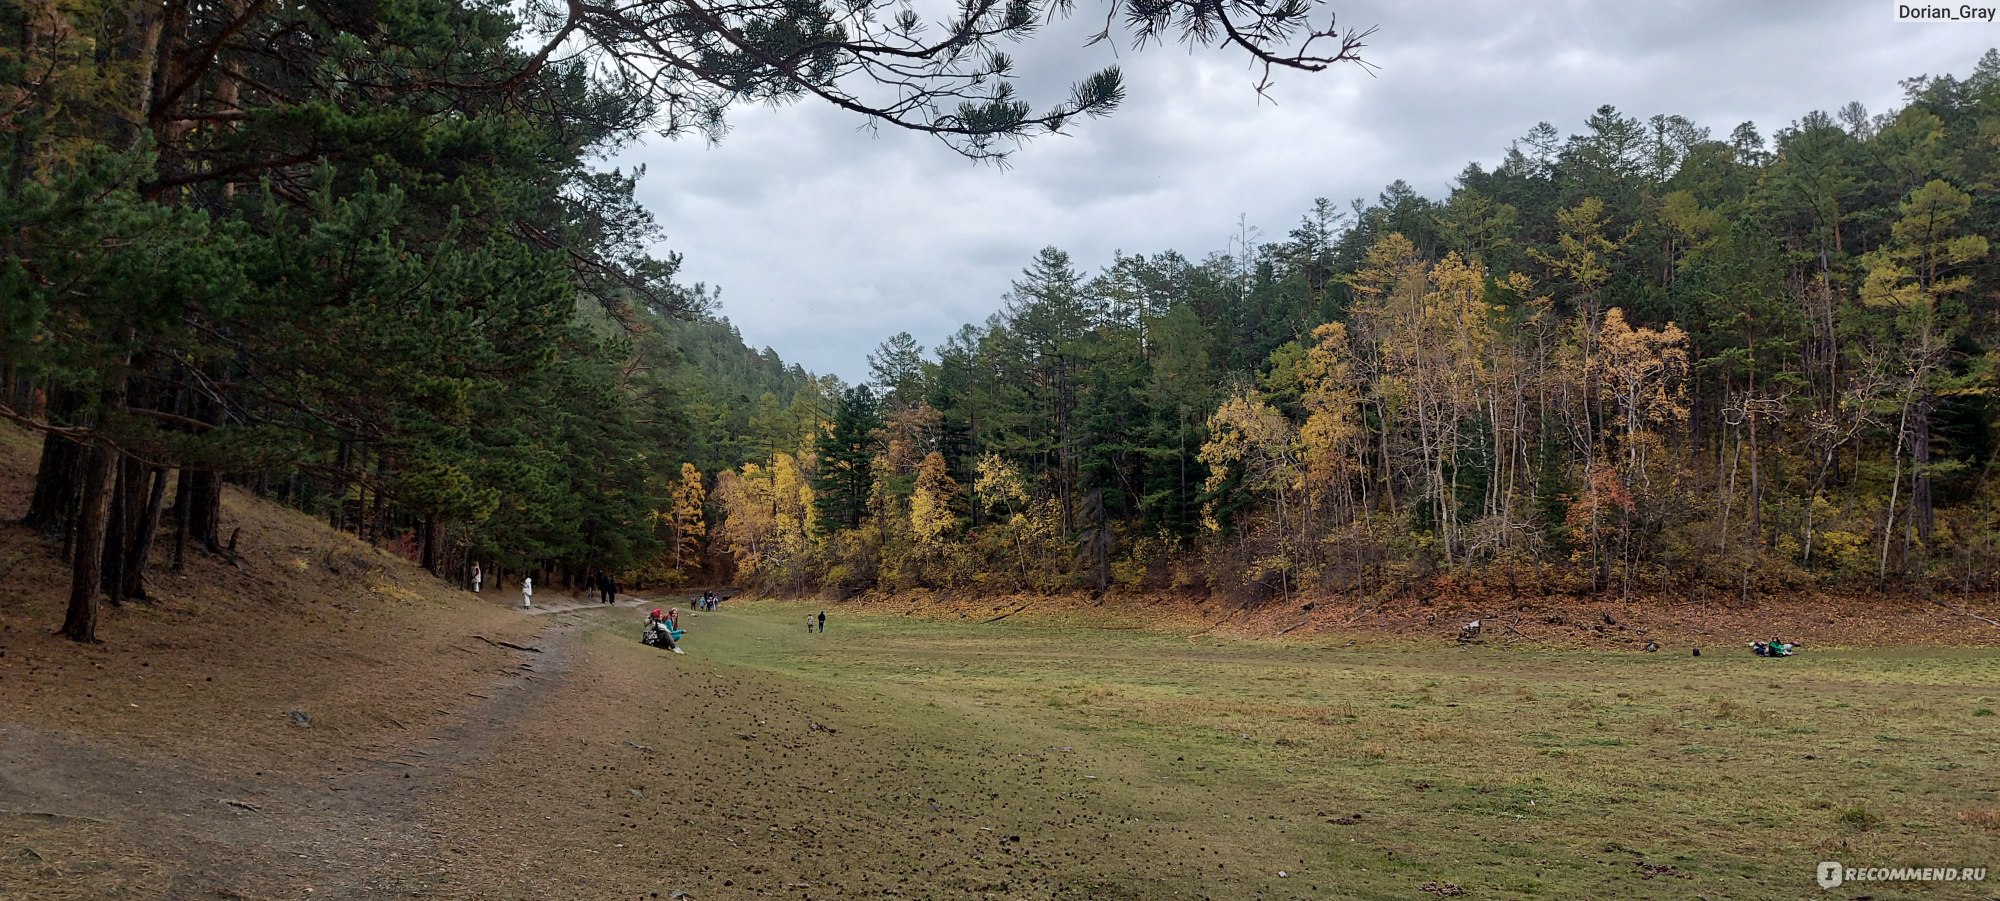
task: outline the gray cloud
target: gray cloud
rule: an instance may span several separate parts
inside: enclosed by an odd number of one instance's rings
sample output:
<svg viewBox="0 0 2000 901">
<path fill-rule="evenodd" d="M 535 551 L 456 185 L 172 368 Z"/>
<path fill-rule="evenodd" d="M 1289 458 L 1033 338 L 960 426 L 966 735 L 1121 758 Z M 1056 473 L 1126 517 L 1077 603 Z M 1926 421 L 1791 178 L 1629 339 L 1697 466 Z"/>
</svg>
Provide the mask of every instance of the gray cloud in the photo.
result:
<svg viewBox="0 0 2000 901">
<path fill-rule="evenodd" d="M 785 359 L 851 380 L 866 378 L 865 354 L 894 331 L 909 331 L 928 348 L 965 322 L 985 319 L 1038 247 L 1062 246 L 1087 270 L 1107 264 L 1113 253 L 1176 249 L 1196 258 L 1226 247 L 1240 217 L 1271 239 L 1290 230 L 1315 197 L 1371 197 L 1400 177 L 1428 195 L 1440 197 L 1468 161 L 1495 162 L 1510 142 L 1544 119 L 1569 135 L 1600 105 L 1613 104 L 1629 116 L 1677 112 L 1721 135 L 1747 119 L 1768 135 L 1808 112 L 1859 100 L 1878 113 L 1898 105 L 1901 79 L 1920 74 L 1965 73 L 2000 32 L 1974 23 L 1895 23 L 1890 1 L 1642 4 L 1476 0 L 1449 3 L 1335 2 L 1343 25 L 1380 25 L 1368 58 L 1380 67 L 1372 76 L 1357 68 L 1283 78 L 1267 103 L 1252 92 L 1254 76 L 1236 55 L 1169 46 L 1133 51 L 1081 46 L 1090 21 L 1064 22 L 1014 50 L 1030 100 L 1057 100 L 1071 80 L 1114 62 L 1127 72 L 1131 98 L 1117 114 L 1029 144 L 1006 170 L 968 164 L 931 138 L 899 131 L 863 129 L 848 113 L 809 104 L 737 111 L 722 144 L 656 141 L 626 149 L 617 162 L 649 166 L 640 192 L 669 234 L 664 246 L 685 254 L 685 277 L 722 286 L 724 311 L 753 345 L 774 347 Z"/>
</svg>

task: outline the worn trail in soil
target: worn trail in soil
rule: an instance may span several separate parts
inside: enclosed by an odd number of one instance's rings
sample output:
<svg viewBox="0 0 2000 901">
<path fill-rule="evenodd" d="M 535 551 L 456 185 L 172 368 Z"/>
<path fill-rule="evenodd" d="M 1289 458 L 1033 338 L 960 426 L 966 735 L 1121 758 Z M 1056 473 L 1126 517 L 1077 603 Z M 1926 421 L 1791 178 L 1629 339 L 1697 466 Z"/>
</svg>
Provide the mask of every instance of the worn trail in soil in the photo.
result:
<svg viewBox="0 0 2000 901">
<path fill-rule="evenodd" d="M 513 671 L 467 697 L 465 707 L 432 733 L 320 760 L 312 775 L 274 770 L 226 771 L 199 760 L 112 747 L 87 737 L 46 731 L 18 723 L 0 725 L 0 835 L 6 838 L 0 882 L 34 887 L 35 897 L 330 898 L 431 897 L 449 874 L 439 851 L 446 837 L 431 824 L 447 783 L 479 768 L 564 677 L 580 626 L 572 619 L 549 624 L 529 651 L 517 651 Z"/>
<path fill-rule="evenodd" d="M 548 898 L 1149 897 L 1165 893 L 1161 863 L 1217 853 L 1234 869 L 1253 859 L 1260 872 L 1296 861 L 1262 861 L 1254 832 L 1230 839 L 1180 820 L 1194 786 L 1165 782 L 1078 735 L 1044 734 L 1030 722 L 997 736 L 978 711 L 933 710 L 912 721 L 909 694 L 863 685 L 822 685 L 743 665 L 749 649 L 796 639 L 779 621 L 753 615 L 686 614 L 691 653 L 671 656 L 633 642 L 632 611 L 585 607 L 542 613 L 536 638 L 516 638 L 510 672 L 474 693 L 443 726 L 320 759 L 315 767 L 241 771 L 15 723 L 0 730 L 0 884 L 27 886 L 35 898 Z M 1213 883 L 1240 897 L 1246 874 L 1210 862 Z"/>
</svg>

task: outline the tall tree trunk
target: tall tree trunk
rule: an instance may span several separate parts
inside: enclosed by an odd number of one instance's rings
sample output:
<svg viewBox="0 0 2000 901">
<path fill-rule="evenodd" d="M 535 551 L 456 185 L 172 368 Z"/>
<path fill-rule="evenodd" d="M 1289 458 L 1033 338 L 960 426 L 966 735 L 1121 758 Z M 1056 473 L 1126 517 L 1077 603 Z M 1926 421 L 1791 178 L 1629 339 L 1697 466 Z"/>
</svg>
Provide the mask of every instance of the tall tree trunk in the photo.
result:
<svg viewBox="0 0 2000 901">
<path fill-rule="evenodd" d="M 130 78 L 123 88 L 130 93 L 119 99 L 125 102 L 112 107 L 112 122 L 108 123 L 120 149 L 136 149 L 146 136 L 150 110 L 154 101 L 160 45 L 169 4 L 155 0 L 128 4 L 123 32 L 110 50 L 114 59 L 129 66 Z"/>
<path fill-rule="evenodd" d="M 103 541 L 100 575 L 102 590 L 113 605 L 123 601 L 124 570 L 128 563 L 130 541 L 143 504 L 141 497 L 145 489 L 143 482 L 144 470 L 139 461 L 123 456 L 117 464 Z"/>
<path fill-rule="evenodd" d="M 1933 483 L 1930 467 L 1931 459 L 1931 419 L 1936 407 L 1936 398 L 1927 396 L 1919 401 L 1913 414 L 1910 433 L 1912 467 L 1911 516 L 1919 543 L 1924 551 L 1931 547 L 1934 530 Z"/>
<path fill-rule="evenodd" d="M 79 642 L 94 642 L 102 583 L 103 552 L 114 469 L 123 455 L 100 434 L 93 436 L 85 453 L 72 558 L 72 582 L 68 607 L 60 634 Z M 99 409 L 92 419 L 93 428 L 102 430 L 107 416 L 124 408 L 128 399 L 129 380 L 121 373 L 101 394 Z M 126 326 L 117 330 L 117 345 L 129 345 L 134 337 L 134 328 Z M 127 356 L 105 361 L 120 369 L 129 367 L 133 360 Z"/>
<path fill-rule="evenodd" d="M 152 467 L 149 473 L 149 489 L 145 506 L 129 539 L 122 585 L 119 590 L 120 596 L 130 599 L 146 600 L 150 597 L 145 590 L 144 582 L 150 551 L 160 524 L 165 499 L 168 471 L 163 467 Z"/>
<path fill-rule="evenodd" d="M 192 493 L 192 471 L 184 466 L 178 472 L 176 477 L 175 502 L 172 509 L 175 523 L 175 536 L 173 560 L 173 569 L 177 572 L 184 570 L 186 544 L 190 531 L 190 522 L 188 514 L 188 499 Z"/>
<path fill-rule="evenodd" d="M 190 537 L 199 542 L 202 548 L 213 554 L 220 551 L 219 518 L 222 483 L 220 473 L 196 469 L 188 480 L 188 496 L 176 500 L 177 513 L 186 517 L 186 529 Z"/>
<path fill-rule="evenodd" d="M 29 507 L 23 523 L 50 537 L 64 536 L 75 519 L 85 450 L 68 438 L 51 432 L 44 435 L 42 451 Z M 51 391 L 48 414 L 49 424 L 59 426 L 73 426 L 82 401 L 82 393 L 72 388 L 56 388 Z"/>
<path fill-rule="evenodd" d="M 128 455 L 121 455 L 104 539 L 102 588 L 112 604 L 120 604 L 127 596 L 126 587 L 136 582 L 129 574 L 132 569 L 143 569 L 145 551 L 138 546 L 157 467 L 149 466 Z M 124 401 L 128 408 L 158 408 L 161 401 L 138 374 L 151 368 L 150 354 L 142 352 L 133 360 L 134 373 L 126 379 Z"/>
<path fill-rule="evenodd" d="M 94 642 L 99 610 L 102 553 L 109 500 L 109 485 L 118 454 L 100 441 L 87 449 L 82 479 L 81 504 L 77 518 L 77 538 L 73 556 L 71 590 L 65 618 L 60 634 L 79 642 Z"/>
<path fill-rule="evenodd" d="M 1884 529 L 1878 565 L 1878 581 L 1885 579 L 1889 548 L 1894 526 L 1902 481 L 1901 463 L 1909 431 L 1909 417 L 1911 402 L 1906 391 L 1894 444 L 1892 472 L 1892 490 L 1885 516 Z"/>
<path fill-rule="evenodd" d="M 211 469 L 184 466 L 181 470 L 174 503 L 177 530 L 176 569 L 182 566 L 185 541 L 191 538 L 211 554 L 220 550 L 219 523 L 222 474 Z M 197 391 L 193 400 L 192 417 L 212 427 L 219 426 L 223 420 L 223 410 L 213 396 Z M 218 374 L 211 371 L 206 375 L 214 379 Z"/>
<path fill-rule="evenodd" d="M 1761 547 L 1765 545 L 1762 517 L 1762 492 L 1763 482 L 1760 464 L 1761 453 L 1759 443 L 1758 414 L 1753 412 L 1748 414 L 1749 456 L 1749 522 L 1753 547 Z"/>
<path fill-rule="evenodd" d="M 1735 432 L 1734 453 L 1728 465 L 1726 482 L 1722 480 L 1721 492 L 1723 501 L 1717 526 L 1718 540 L 1718 556 L 1726 556 L 1729 550 L 1730 524 L 1738 472 L 1743 451 L 1743 443 L 1740 430 L 1731 430 Z"/>
<path fill-rule="evenodd" d="M 436 574 L 440 573 L 440 553 L 443 537 L 443 521 L 434 514 L 426 514 L 423 519 L 422 542 L 420 565 L 427 571 Z"/>
</svg>

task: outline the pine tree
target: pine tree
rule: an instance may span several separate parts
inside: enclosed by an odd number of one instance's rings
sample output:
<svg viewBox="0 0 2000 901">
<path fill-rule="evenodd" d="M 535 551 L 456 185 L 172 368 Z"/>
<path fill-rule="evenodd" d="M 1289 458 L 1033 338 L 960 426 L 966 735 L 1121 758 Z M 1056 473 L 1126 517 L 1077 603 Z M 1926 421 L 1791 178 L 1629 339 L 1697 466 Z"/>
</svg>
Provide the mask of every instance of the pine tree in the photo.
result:
<svg viewBox="0 0 2000 901">
<path fill-rule="evenodd" d="M 876 397 L 866 385 L 851 387 L 842 395 L 829 428 L 816 444 L 818 470 L 812 482 L 817 500 L 820 527 L 830 533 L 838 530 L 859 528 L 868 511 L 873 482 L 873 464 L 882 422 Z"/>
</svg>

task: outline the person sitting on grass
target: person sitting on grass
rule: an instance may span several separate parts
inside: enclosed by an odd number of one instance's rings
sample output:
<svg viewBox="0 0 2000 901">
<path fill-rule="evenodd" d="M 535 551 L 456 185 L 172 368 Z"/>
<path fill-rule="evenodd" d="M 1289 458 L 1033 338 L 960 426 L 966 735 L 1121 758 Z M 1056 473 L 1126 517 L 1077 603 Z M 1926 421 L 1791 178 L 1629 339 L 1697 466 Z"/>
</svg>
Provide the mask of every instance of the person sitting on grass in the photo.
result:
<svg viewBox="0 0 2000 901">
<path fill-rule="evenodd" d="M 646 628 L 648 638 L 663 639 L 670 645 L 672 641 L 671 634 L 665 631 L 667 629 L 665 616 L 661 608 L 655 608 L 647 613 Z"/>
<path fill-rule="evenodd" d="M 685 635 L 677 626 L 677 611 L 671 610 L 664 615 L 658 607 L 648 613 L 645 643 L 666 648 L 676 653 L 684 653 L 678 646 L 678 641 Z"/>
<path fill-rule="evenodd" d="M 1769 642 L 1752 642 L 1753 652 L 1758 656 L 1773 657 L 1793 656 L 1797 647 L 1796 643 L 1787 644 L 1777 637 L 1773 637 Z"/>
</svg>

